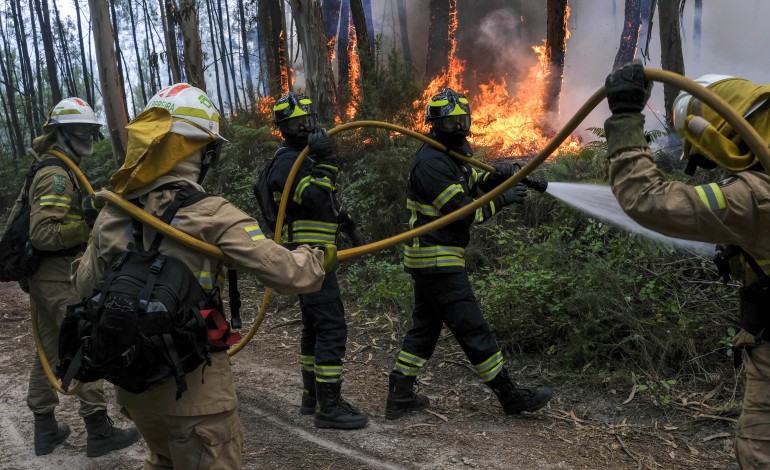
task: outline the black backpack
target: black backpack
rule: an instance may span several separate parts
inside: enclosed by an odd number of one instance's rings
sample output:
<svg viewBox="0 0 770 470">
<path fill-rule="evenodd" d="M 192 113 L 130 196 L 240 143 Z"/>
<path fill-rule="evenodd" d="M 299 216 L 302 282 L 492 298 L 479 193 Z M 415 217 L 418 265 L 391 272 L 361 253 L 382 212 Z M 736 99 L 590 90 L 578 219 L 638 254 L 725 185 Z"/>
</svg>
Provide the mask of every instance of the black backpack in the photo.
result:
<svg viewBox="0 0 770 470">
<path fill-rule="evenodd" d="M 44 257 L 53 256 L 73 256 L 82 251 L 84 247 L 78 246 L 63 250 L 48 252 L 43 252 L 34 248 L 29 241 L 30 221 L 30 213 L 29 190 L 35 175 L 41 168 L 49 166 L 57 166 L 65 169 L 74 183 L 74 179 L 65 163 L 57 158 L 47 158 L 41 161 L 32 164 L 26 175 L 22 196 L 22 206 L 17 214 L 8 226 L 8 230 L 4 233 L 0 242 L 0 282 L 20 281 L 30 277 L 36 272 Z"/>
<path fill-rule="evenodd" d="M 207 295 L 188 266 L 178 259 L 159 253 L 158 249 L 163 238 L 163 233 L 157 233 L 147 251 L 130 242 L 127 251 L 116 256 L 91 296 L 81 303 L 69 307 L 60 330 L 59 343 L 60 364 L 57 372 L 64 388 L 74 378 L 82 382 L 104 379 L 132 393 L 141 393 L 172 375 L 176 379 L 177 400 L 188 387 L 184 376 L 205 362 L 210 365 L 208 325 L 215 317 L 206 318 L 206 313 L 215 312 L 221 319 L 222 306 L 218 289 Z M 179 208 L 194 204 L 209 195 L 189 188 L 180 190 L 161 218 L 166 224 L 170 222 Z M 134 240 L 142 245 L 141 224 L 134 220 Z"/>
</svg>

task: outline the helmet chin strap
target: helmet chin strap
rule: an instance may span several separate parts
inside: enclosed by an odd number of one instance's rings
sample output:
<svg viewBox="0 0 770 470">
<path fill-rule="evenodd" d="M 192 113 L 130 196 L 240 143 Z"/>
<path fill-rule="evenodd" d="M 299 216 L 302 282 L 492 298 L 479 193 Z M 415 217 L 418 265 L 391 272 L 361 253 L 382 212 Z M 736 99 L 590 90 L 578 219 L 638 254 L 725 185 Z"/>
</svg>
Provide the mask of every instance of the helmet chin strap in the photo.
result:
<svg viewBox="0 0 770 470">
<path fill-rule="evenodd" d="M 218 139 L 208 144 L 204 149 L 202 157 L 200 173 L 197 183 L 201 185 L 210 167 L 214 166 L 217 164 L 222 146 L 222 141 Z"/>
</svg>

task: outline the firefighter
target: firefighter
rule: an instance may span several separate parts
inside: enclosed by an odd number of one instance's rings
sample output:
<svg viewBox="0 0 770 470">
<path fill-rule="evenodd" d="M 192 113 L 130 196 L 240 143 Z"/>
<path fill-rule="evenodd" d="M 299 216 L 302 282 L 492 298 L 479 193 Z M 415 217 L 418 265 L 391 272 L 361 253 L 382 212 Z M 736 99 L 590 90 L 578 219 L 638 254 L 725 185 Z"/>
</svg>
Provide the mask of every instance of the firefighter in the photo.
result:
<svg viewBox="0 0 770 470">
<path fill-rule="evenodd" d="M 336 244 L 341 225 L 348 227 L 347 232 L 354 245 L 363 244 L 363 237 L 348 214 L 341 210 L 336 197 L 336 182 L 339 170 L 333 139 L 325 130 L 316 126 L 313 104 L 310 98 L 289 92 L 275 102 L 273 109 L 273 121 L 285 140 L 256 185 L 264 184 L 268 192 L 273 195 L 273 203 L 279 202 L 291 169 L 301 151 L 309 144 L 310 152 L 301 165 L 292 185 L 282 234 L 284 242 L 290 247 L 303 243 L 318 245 Z M 321 428 L 356 429 L 366 425 L 369 418 L 341 397 L 342 361 L 346 351 L 347 329 L 343 304 L 335 272 L 329 272 L 319 292 L 299 295 L 302 323 L 300 358 L 303 386 L 300 412 L 304 415 L 314 415 L 314 426 Z"/>
<path fill-rule="evenodd" d="M 387 419 L 396 419 L 410 411 L 424 409 L 429 405 L 428 397 L 414 393 L 415 378 L 434 352 L 443 324 L 447 325 L 481 378 L 495 393 L 506 415 L 536 411 L 547 404 L 553 394 L 549 388 L 531 389 L 518 385 L 509 374 L 503 363 L 503 355 L 483 316 L 472 290 L 465 267 L 464 250 L 470 239 L 470 226 L 484 222 L 505 206 L 523 203 L 527 192 L 526 185 L 519 184 L 465 218 L 416 238 L 405 249 L 405 269 L 413 277 L 415 302 L 411 329 L 407 332 L 393 370 L 390 374 L 385 414 Z M 473 202 L 474 198 L 490 190 L 515 173 L 516 166 L 502 163 L 495 164 L 496 173 L 483 172 L 425 143 L 418 151 L 411 165 L 407 188 L 407 208 L 410 214 L 410 230 L 422 226 Z M 431 124 L 430 137 L 463 155 L 472 156 L 472 150 L 466 138 L 470 133 L 471 111 L 467 98 L 451 89 L 445 88 L 428 102 L 426 121 Z"/>
<path fill-rule="evenodd" d="M 75 257 L 81 254 L 92 230 L 84 219 L 84 203 L 87 199 L 74 176 L 56 157 L 48 153 L 51 149 L 63 152 L 77 165 L 92 154 L 94 140 L 101 126 L 89 104 L 78 98 L 65 98 L 51 110 L 43 127 L 43 134 L 36 138 L 28 152 L 34 161 L 45 163 L 35 174 L 27 192 L 30 205 L 30 220 L 29 243 L 43 255 L 43 261 L 24 287 L 29 292 L 31 315 L 37 324 L 42 348 L 51 364 L 58 363 L 58 331 L 66 313 L 66 306 L 78 301 L 70 279 L 70 265 Z M 77 395 L 80 403 L 79 414 L 85 421 L 87 433 L 86 453 L 91 458 L 132 445 L 140 437 L 136 428 L 120 429 L 113 426 L 106 413 L 107 403 L 103 389 L 103 381 L 83 385 Z M 34 416 L 34 446 L 36 455 L 47 455 L 70 435 L 69 425 L 56 421 L 54 411 L 59 402 L 57 393 L 49 382 L 39 359 L 36 354 L 30 375 L 27 403 Z M 24 195 L 23 189 L 8 221 L 13 220 L 21 206 Z"/>
<path fill-rule="evenodd" d="M 173 375 L 143 393 L 134 394 L 117 387 L 117 398 L 123 412 L 136 423 L 149 448 L 144 468 L 241 468 L 243 433 L 237 410 L 238 405 L 230 360 L 225 348 L 211 349 L 211 364 L 205 363 L 186 375 L 187 390 L 176 400 L 177 386 Z M 204 91 L 184 83 L 180 83 L 162 89 L 150 99 L 144 111 L 129 123 L 126 162 L 111 179 L 112 187 L 121 195 L 142 205 L 145 211 L 159 218 L 181 187 L 188 187 L 203 192 L 202 181 L 209 167 L 215 164 L 224 141 L 219 132 L 219 115 Z M 173 221 L 174 226 L 187 234 L 220 248 L 236 268 L 252 271 L 262 283 L 284 294 L 310 292 L 319 289 L 324 276 L 324 252 L 304 245 L 290 251 L 265 238 L 257 222 L 222 197 L 211 196 L 178 210 Z M 100 212 L 96 220 L 92 240 L 82 258 L 73 264 L 73 278 L 80 297 L 89 296 L 117 254 L 124 252 L 134 233 L 131 216 L 116 207 L 108 204 Z M 188 248 L 165 237 L 160 245 L 160 253 L 181 260 L 195 273 L 202 288 L 208 293 L 221 291 L 224 265 L 221 260 Z M 156 232 L 144 229 L 142 246 L 149 246 Z M 328 265 L 337 261 L 330 257 Z"/>
<path fill-rule="evenodd" d="M 656 166 L 643 130 L 644 122 L 643 112 L 653 84 L 645 79 L 642 63 L 636 60 L 611 73 L 606 79 L 607 99 L 612 115 L 605 123 L 612 189 L 624 211 L 641 225 L 672 237 L 719 244 L 723 249 L 717 259 L 731 276 L 744 282 L 740 292 L 740 321 L 742 328 L 733 339 L 733 346 L 742 350 L 746 373 L 746 385 L 742 412 L 737 423 L 735 446 L 738 463 L 742 469 L 766 468 L 770 463 L 770 344 L 770 309 L 770 206 L 770 178 L 756 157 L 742 140 L 716 112 L 687 93 L 680 93 L 674 104 L 674 122 L 677 133 L 683 139 L 687 173 L 691 174 L 698 168 L 726 170 L 732 174 L 719 181 L 695 186 L 677 181 L 670 181 Z M 770 109 L 767 98 L 770 94 L 770 85 L 758 86 L 747 80 L 728 76 L 707 75 L 697 80 L 724 99 L 748 120 L 766 143 L 770 142 Z"/>
</svg>

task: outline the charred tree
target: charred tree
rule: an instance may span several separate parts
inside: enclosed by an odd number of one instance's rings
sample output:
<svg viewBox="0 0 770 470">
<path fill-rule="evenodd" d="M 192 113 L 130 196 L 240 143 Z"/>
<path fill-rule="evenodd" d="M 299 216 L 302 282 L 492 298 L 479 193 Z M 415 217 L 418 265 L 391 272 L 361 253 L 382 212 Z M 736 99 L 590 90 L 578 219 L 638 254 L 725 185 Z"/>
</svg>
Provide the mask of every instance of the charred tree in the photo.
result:
<svg viewBox="0 0 770 470">
<path fill-rule="evenodd" d="M 559 114 L 559 100 L 562 84 L 565 63 L 568 16 L 568 0 L 547 0 L 547 21 L 546 54 L 549 72 L 545 86 L 544 105 L 547 112 Z"/>
<path fill-rule="evenodd" d="M 119 167 L 125 158 L 127 139 L 127 133 L 125 128 L 128 122 L 128 117 L 123 86 L 117 67 L 116 55 L 111 36 L 113 35 L 106 0 L 89 0 L 94 39 L 96 46 L 96 59 L 99 70 L 100 85 L 107 125 L 110 134 L 114 159 Z"/>
<path fill-rule="evenodd" d="M 339 26 L 337 39 L 338 89 L 346 90 L 350 88 L 349 78 L 350 76 L 350 53 L 349 43 L 350 39 L 349 35 L 350 29 L 350 15 L 349 0 L 342 0 L 341 6 Z M 339 98 L 339 103 L 341 110 L 347 106 L 346 95 L 342 94 Z"/>
<path fill-rule="evenodd" d="M 8 130 L 14 157 L 24 155 L 25 150 L 23 134 L 19 121 L 16 101 L 17 93 L 16 89 L 17 85 L 13 76 L 13 70 L 14 62 L 7 39 L 5 32 L 0 28 L 0 37 L 3 43 L 2 51 L 0 51 L 0 79 L 4 85 L 4 89 L 7 100 L 6 107 L 8 118 L 6 124 L 9 128 Z"/>
<path fill-rule="evenodd" d="M 337 28 L 340 18 L 341 0 L 324 0 L 322 4 L 322 16 L 324 29 L 324 33 L 328 50 L 331 58 L 332 57 L 337 37 Z"/>
<path fill-rule="evenodd" d="M 306 91 L 313 101 L 318 104 L 317 108 L 320 121 L 324 123 L 334 123 L 334 107 L 336 103 L 336 90 L 329 56 L 326 52 L 320 5 L 318 0 L 291 0 L 292 13 L 296 26 L 298 40 L 304 61 L 306 80 Z"/>
<path fill-rule="evenodd" d="M 693 34 L 694 56 L 696 62 L 699 62 L 700 58 L 701 40 L 702 18 L 703 0 L 695 0 L 694 3 Z"/>
<path fill-rule="evenodd" d="M 662 69 L 684 75 L 685 71 L 683 57 L 679 15 L 680 0 L 659 0 L 660 39 L 661 45 L 661 63 Z M 665 121 L 668 129 L 673 129 L 673 103 L 679 92 L 678 88 L 664 83 L 664 93 Z"/>
<path fill-rule="evenodd" d="M 216 37 L 217 33 L 214 24 L 212 16 L 212 0 L 206 0 L 207 12 L 207 17 L 209 25 L 209 29 L 214 70 L 214 75 L 216 87 L 216 93 L 218 101 L 218 107 L 220 112 L 224 112 L 224 102 L 222 96 L 222 89 L 220 81 L 219 64 L 220 64 L 219 55 L 217 50 Z"/>
<path fill-rule="evenodd" d="M 656 8 L 657 0 L 642 0 L 641 17 L 640 40 L 641 44 L 640 49 L 640 56 L 644 59 L 645 63 L 650 60 L 649 49 L 652 37 L 652 32 L 654 21 L 654 17 Z"/>
<path fill-rule="evenodd" d="M 619 46 L 612 69 L 615 70 L 634 59 L 638 45 L 640 28 L 641 28 L 641 0 L 626 0 L 625 5 L 625 18 Z"/>
<path fill-rule="evenodd" d="M 37 106 L 37 97 L 34 91 L 35 85 L 31 63 L 31 58 L 28 52 L 27 43 L 27 36 L 24 24 L 20 2 L 14 1 L 10 1 L 16 40 L 18 59 L 20 64 L 22 81 L 24 92 L 28 99 L 24 104 L 24 113 L 27 127 L 30 135 L 33 136 L 39 128 L 39 123 L 36 118 L 38 113 L 34 111 Z"/>
<path fill-rule="evenodd" d="M 372 43 L 372 39 L 369 35 L 364 8 L 362 0 L 350 0 L 351 15 L 354 25 L 356 33 L 357 50 L 361 65 L 361 78 L 365 79 L 373 76 L 372 71 L 374 63 L 374 56 Z"/>
<path fill-rule="evenodd" d="M 288 67 L 288 62 L 286 42 L 286 34 L 283 23 L 281 4 L 280 0 L 259 0 L 258 19 L 265 47 L 267 78 L 267 87 L 269 95 L 276 98 L 290 89 L 290 77 Z"/>
<path fill-rule="evenodd" d="M 450 53 L 452 48 L 450 42 L 450 10 L 454 9 L 456 0 L 430 0 L 429 7 L 430 18 L 429 22 L 428 43 L 426 69 L 426 78 L 431 81 L 435 78 L 447 72 L 450 61 Z"/>
</svg>

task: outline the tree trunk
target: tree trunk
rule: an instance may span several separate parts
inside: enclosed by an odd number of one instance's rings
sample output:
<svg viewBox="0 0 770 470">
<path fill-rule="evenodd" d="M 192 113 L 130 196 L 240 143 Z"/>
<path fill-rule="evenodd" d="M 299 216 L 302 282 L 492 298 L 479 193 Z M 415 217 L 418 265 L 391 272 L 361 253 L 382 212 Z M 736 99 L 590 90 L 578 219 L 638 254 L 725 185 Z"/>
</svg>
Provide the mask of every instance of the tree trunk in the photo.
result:
<svg viewBox="0 0 770 470">
<path fill-rule="evenodd" d="M 110 22 L 106 0 L 89 0 L 89 4 L 93 26 L 94 42 L 97 48 L 96 53 L 97 64 L 99 71 L 102 99 L 113 150 L 113 155 L 118 166 L 122 165 L 125 158 L 127 138 L 126 126 L 128 122 L 128 117 L 125 102 L 125 95 L 117 68 L 116 56 L 111 37 L 113 33 Z"/>
<path fill-rule="evenodd" d="M 73 0 L 74 5 L 76 12 L 76 17 L 80 51 L 83 77 L 85 84 L 85 100 L 92 106 L 94 106 L 94 97 L 92 93 L 91 82 L 92 78 L 89 73 L 89 64 L 86 57 L 83 39 L 81 14 L 79 6 L 78 0 Z"/>
<path fill-rule="evenodd" d="M 693 21 L 694 25 L 693 32 L 694 56 L 696 64 L 700 61 L 701 39 L 702 18 L 703 0 L 694 0 L 694 16 Z"/>
<path fill-rule="evenodd" d="M 373 76 L 372 71 L 374 64 L 374 56 L 371 38 L 369 34 L 366 22 L 366 17 L 362 0 L 350 0 L 351 15 L 355 26 L 358 55 L 361 65 L 361 78 L 364 80 Z"/>
<path fill-rule="evenodd" d="M 289 79 L 287 67 L 288 61 L 286 43 L 286 33 L 283 25 L 282 14 L 279 0 L 259 0 L 258 18 L 265 47 L 267 78 L 267 87 L 269 95 L 276 98 L 289 90 Z"/>
<path fill-rule="evenodd" d="M 641 43 L 639 56 L 645 59 L 645 63 L 650 60 L 649 51 L 652 35 L 656 5 L 657 0 L 642 0 L 641 12 L 641 16 L 640 39 Z"/>
<path fill-rule="evenodd" d="M 445 74 L 448 70 L 451 47 L 449 34 L 450 4 L 454 4 L 455 0 L 430 0 L 429 6 L 430 18 L 429 22 L 428 45 L 426 69 L 426 76 L 427 80 L 431 81 L 440 75 Z"/>
<path fill-rule="evenodd" d="M 127 84 L 129 92 L 132 94 L 132 103 L 134 103 L 133 96 L 133 91 L 130 82 L 127 66 L 127 64 L 125 64 L 120 43 L 118 23 L 118 16 L 115 7 L 115 0 L 106 0 L 109 4 L 111 16 L 112 36 L 114 43 L 115 59 L 116 57 L 118 79 L 122 90 L 123 108 L 127 111 L 128 108 L 127 103 L 125 90 Z M 124 69 L 126 73 L 124 74 Z"/>
<path fill-rule="evenodd" d="M 162 23 L 165 41 L 166 57 L 167 62 L 173 82 L 177 83 L 181 82 L 181 70 L 179 66 L 179 58 L 177 53 L 175 20 L 178 15 L 175 4 L 173 0 L 159 0 Z"/>
<path fill-rule="evenodd" d="M 245 71 L 246 89 L 247 97 L 245 106 L 248 111 L 256 102 L 256 96 L 254 90 L 250 61 L 246 24 L 245 10 L 243 0 L 238 0 L 239 16 L 239 20 L 243 53 L 243 66 Z"/>
<path fill-rule="evenodd" d="M 547 0 L 547 21 L 546 54 L 549 70 L 544 92 L 544 101 L 545 111 L 558 114 L 559 108 L 559 100 L 562 84 L 566 51 L 566 45 L 568 17 L 568 0 Z"/>
<path fill-rule="evenodd" d="M 0 30 L 0 34 L 3 44 L 3 50 L 0 56 L 0 77 L 5 87 L 5 92 L 7 99 L 7 110 L 9 117 L 7 124 L 9 127 L 9 134 L 11 141 L 14 156 L 19 156 L 24 155 L 25 150 L 22 130 L 19 122 L 16 101 L 17 92 L 14 78 L 11 73 L 14 63 L 8 42 L 4 31 Z"/>
<path fill-rule="evenodd" d="M 620 68 L 625 64 L 633 60 L 637 49 L 641 24 L 641 0 L 626 0 L 625 5 L 625 17 L 623 30 L 621 36 L 620 43 L 613 66 L 613 70 Z"/>
<path fill-rule="evenodd" d="M 349 78 L 350 76 L 350 52 L 349 45 L 350 39 L 349 35 L 350 29 L 350 7 L 349 0 L 342 0 L 340 14 L 340 18 L 337 39 L 338 89 L 345 90 L 350 88 Z M 347 106 L 347 98 L 344 93 L 339 99 L 340 115 Z"/>
<path fill-rule="evenodd" d="M 50 88 L 52 102 L 50 107 L 62 100 L 61 88 L 59 82 L 57 71 L 56 59 L 53 42 L 53 30 L 51 26 L 50 15 L 47 0 L 34 0 L 40 26 L 46 65 L 48 84 Z"/>
<path fill-rule="evenodd" d="M 329 56 L 326 51 L 319 0 L 291 0 L 292 13 L 296 24 L 298 40 L 302 53 L 306 79 L 306 92 L 317 105 L 318 117 L 323 124 L 330 124 L 334 122 L 334 107 L 336 103 L 336 90 Z"/>
<path fill-rule="evenodd" d="M 184 68 L 186 77 L 189 84 L 206 92 L 206 86 L 204 74 L 201 44 L 199 32 L 199 22 L 198 13 L 195 0 L 181 0 L 179 7 L 180 29 L 183 41 L 184 53 Z"/>
<path fill-rule="evenodd" d="M 74 75 L 72 68 L 67 37 L 64 27 L 63 27 L 56 0 L 53 0 L 53 6 L 55 23 L 58 31 L 58 37 L 60 45 L 60 61 L 63 80 L 66 87 L 68 96 L 79 96 L 77 85 L 75 82 Z"/>
<path fill-rule="evenodd" d="M 659 0 L 660 39 L 661 45 L 661 61 L 662 69 L 677 73 L 683 75 L 685 74 L 680 29 L 679 10 L 680 0 Z M 666 120 L 666 125 L 668 129 L 673 129 L 673 103 L 679 92 L 678 88 L 664 83 L 664 101 Z"/>
<path fill-rule="evenodd" d="M 36 130 L 41 131 L 42 123 L 45 119 L 47 111 L 43 96 L 43 84 L 41 65 L 42 63 L 38 43 L 40 42 L 36 39 L 32 41 L 35 55 L 35 74 L 37 86 L 37 95 L 38 107 L 35 111 Z M 37 24 L 35 20 L 35 16 L 34 6 L 37 2 L 32 1 L 29 5 L 30 15 L 29 17 L 32 28 L 32 37 L 37 39 Z"/>
<path fill-rule="evenodd" d="M 216 86 L 216 93 L 218 101 L 218 107 L 220 112 L 224 112 L 224 102 L 222 96 L 222 88 L 220 83 L 219 62 L 216 40 L 216 32 L 212 16 L 212 0 L 206 0 L 207 11 L 207 15 L 209 26 L 210 39 L 212 47 L 213 62 L 214 68 L 214 74 Z"/>
<path fill-rule="evenodd" d="M 405 0 L 396 0 L 398 15 L 398 20 L 400 31 L 401 46 L 404 59 L 406 63 L 411 64 L 412 62 L 411 49 L 408 34 L 407 13 L 406 11 Z"/>
<path fill-rule="evenodd" d="M 24 89 L 24 93 L 30 100 L 23 106 L 25 118 L 29 133 L 31 138 L 35 135 L 39 124 L 34 117 L 38 115 L 34 110 L 37 106 L 37 98 L 34 91 L 35 85 L 31 63 L 31 58 L 28 52 L 27 43 L 27 37 L 20 3 L 15 0 L 11 0 L 11 6 L 13 19 L 15 30 L 18 58 L 21 68 L 22 81 Z"/>
<path fill-rule="evenodd" d="M 322 16 L 324 28 L 324 33 L 328 50 L 331 58 L 332 57 L 337 36 L 337 28 L 340 18 L 341 0 L 324 0 L 322 4 Z"/>
<path fill-rule="evenodd" d="M 137 30 L 133 7 L 132 5 L 133 1 L 131 0 L 127 2 L 128 6 L 131 28 L 131 33 L 133 41 L 134 50 L 136 57 L 136 67 L 138 72 L 140 87 L 142 95 L 142 105 L 144 105 L 148 102 L 148 97 L 146 88 L 147 84 L 144 77 L 143 64 L 142 56 L 140 53 L 139 45 L 136 34 Z M 140 107 L 141 110 L 143 106 Z"/>
</svg>

